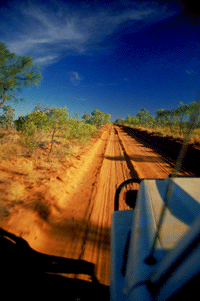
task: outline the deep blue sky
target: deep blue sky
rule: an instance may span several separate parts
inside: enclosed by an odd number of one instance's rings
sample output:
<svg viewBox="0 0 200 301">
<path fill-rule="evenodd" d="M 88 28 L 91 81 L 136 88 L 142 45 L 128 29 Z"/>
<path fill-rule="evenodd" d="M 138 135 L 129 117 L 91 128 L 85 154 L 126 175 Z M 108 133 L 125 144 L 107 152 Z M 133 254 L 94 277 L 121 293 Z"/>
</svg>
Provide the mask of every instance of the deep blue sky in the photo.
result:
<svg viewBox="0 0 200 301">
<path fill-rule="evenodd" d="M 181 1 L 80 1 L 8 1 L 2 1 L 0 12 L 0 41 L 5 42 L 11 52 L 21 55 L 31 55 L 39 66 L 43 79 L 39 87 L 34 87 L 24 90 L 20 96 L 25 98 L 26 102 L 18 104 L 10 103 L 15 110 L 16 117 L 28 114 L 40 101 L 45 106 L 67 107 L 71 116 L 78 112 L 82 116 L 86 110 L 89 113 L 95 109 L 111 114 L 113 122 L 116 118 L 125 118 L 129 113 L 132 117 L 142 108 L 146 108 L 152 114 L 158 109 L 162 108 L 171 109 L 178 106 L 179 102 L 189 103 L 195 100 L 199 90 L 200 76 L 200 19 L 197 14 L 187 11 Z"/>
</svg>

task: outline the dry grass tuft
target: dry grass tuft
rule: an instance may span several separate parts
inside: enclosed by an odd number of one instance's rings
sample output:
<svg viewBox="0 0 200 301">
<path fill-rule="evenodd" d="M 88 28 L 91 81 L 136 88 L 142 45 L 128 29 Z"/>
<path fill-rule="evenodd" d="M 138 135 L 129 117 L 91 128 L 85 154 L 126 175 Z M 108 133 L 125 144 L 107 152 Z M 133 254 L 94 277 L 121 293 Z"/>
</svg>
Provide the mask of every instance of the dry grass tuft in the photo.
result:
<svg viewBox="0 0 200 301">
<path fill-rule="evenodd" d="M 0 160 L 9 159 L 9 158 L 21 156 L 22 152 L 22 148 L 19 142 L 19 136 L 15 130 L 14 129 L 12 130 L 1 130 L 0 133 Z"/>
<path fill-rule="evenodd" d="M 10 188 L 9 186 L 7 193 L 8 191 L 8 199 L 12 201 L 17 202 L 21 199 L 22 199 L 25 191 L 25 187 L 24 184 L 21 184 L 19 183 L 14 182 L 10 184 Z"/>
<path fill-rule="evenodd" d="M 22 147 L 18 144 L 17 144 L 14 142 L 8 142 L 4 143 L 1 143 L 0 148 L 0 160 L 8 159 L 11 158 L 21 156 L 22 152 Z"/>
<path fill-rule="evenodd" d="M 29 160 L 25 160 L 27 161 L 22 161 L 20 167 L 19 167 L 21 172 L 29 176 L 32 176 L 33 175 L 34 165 L 33 161 Z"/>
</svg>

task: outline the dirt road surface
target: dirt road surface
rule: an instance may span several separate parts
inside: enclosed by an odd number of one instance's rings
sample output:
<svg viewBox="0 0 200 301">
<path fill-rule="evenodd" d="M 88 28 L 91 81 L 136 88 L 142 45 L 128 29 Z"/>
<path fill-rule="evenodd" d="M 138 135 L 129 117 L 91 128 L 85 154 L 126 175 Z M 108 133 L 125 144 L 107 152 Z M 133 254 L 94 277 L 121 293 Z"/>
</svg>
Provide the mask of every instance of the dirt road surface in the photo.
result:
<svg viewBox="0 0 200 301">
<path fill-rule="evenodd" d="M 95 264 L 95 270 L 97 279 L 102 285 L 109 286 L 110 260 L 110 237 L 111 217 L 114 210 L 114 199 L 116 188 L 122 182 L 132 177 L 151 178 L 167 178 L 172 170 L 172 165 L 166 161 L 158 154 L 127 133 L 123 132 L 122 128 L 111 125 L 102 133 L 96 153 L 90 164 L 89 168 L 85 171 L 83 179 L 76 189 L 74 193 L 69 196 L 66 202 L 59 211 L 51 214 L 45 222 L 37 221 L 39 231 L 38 235 L 25 234 L 24 237 L 34 249 L 42 253 L 91 262 Z M 13 217 L 11 215 L 3 224 L 4 228 L 8 224 L 7 229 L 12 230 L 11 224 L 18 223 L 18 215 L 23 214 L 23 207 L 20 212 Z M 120 209 L 128 209 L 124 201 L 124 191 L 122 191 L 120 199 Z M 74 274 L 74 278 L 82 278 L 89 281 L 89 277 L 85 276 L 84 277 Z M 31 224 L 33 218 L 30 216 L 29 223 Z"/>
</svg>

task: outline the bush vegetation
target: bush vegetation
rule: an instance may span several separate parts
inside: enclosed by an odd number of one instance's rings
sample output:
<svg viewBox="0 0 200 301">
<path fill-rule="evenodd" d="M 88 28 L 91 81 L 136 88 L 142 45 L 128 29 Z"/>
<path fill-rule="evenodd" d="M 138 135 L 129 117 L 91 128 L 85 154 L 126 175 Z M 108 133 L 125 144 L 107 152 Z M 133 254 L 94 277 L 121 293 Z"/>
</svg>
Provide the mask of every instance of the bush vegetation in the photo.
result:
<svg viewBox="0 0 200 301">
<path fill-rule="evenodd" d="M 144 108 L 139 111 L 136 115 L 132 117 L 129 115 L 127 115 L 126 119 L 118 119 L 114 122 L 117 124 L 127 125 L 133 127 L 147 130 L 150 132 L 154 132 L 160 135 L 165 136 L 171 136 L 175 138 L 183 139 L 187 133 L 192 123 L 193 132 L 191 138 L 191 143 L 200 143 L 200 119 L 199 115 L 200 107 L 199 102 L 193 102 L 189 104 L 185 104 L 181 101 L 180 104 L 177 108 L 170 110 L 160 109 L 155 112 L 155 116 L 152 116 L 149 111 Z"/>
<path fill-rule="evenodd" d="M 0 108 L 0 137 L 1 141 L 0 156 L 2 159 L 9 154 L 11 156 L 20 152 L 27 156 L 31 156 L 36 152 L 38 148 L 47 150 L 46 151 L 47 156 L 54 155 L 58 155 L 60 156 L 70 154 L 70 145 L 76 143 L 82 144 L 87 142 L 90 137 L 97 135 L 99 129 L 104 125 L 109 124 L 111 115 L 103 113 L 97 110 L 93 111 L 90 116 L 87 112 L 87 118 L 85 118 L 85 113 L 81 120 L 78 120 L 78 114 L 75 114 L 75 118 L 69 118 L 68 109 L 53 107 L 54 108 L 44 107 L 40 104 L 38 104 L 33 111 L 26 116 L 21 116 L 16 120 L 14 120 L 14 109 L 10 106 L 5 105 Z"/>
</svg>

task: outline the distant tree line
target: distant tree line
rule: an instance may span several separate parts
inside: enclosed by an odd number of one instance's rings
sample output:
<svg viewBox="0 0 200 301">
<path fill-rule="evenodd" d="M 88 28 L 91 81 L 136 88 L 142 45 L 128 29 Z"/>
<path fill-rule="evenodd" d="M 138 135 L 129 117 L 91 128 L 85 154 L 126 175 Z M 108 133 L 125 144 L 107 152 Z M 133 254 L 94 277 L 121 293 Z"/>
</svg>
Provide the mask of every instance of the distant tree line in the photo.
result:
<svg viewBox="0 0 200 301">
<path fill-rule="evenodd" d="M 152 116 L 149 111 L 143 108 L 134 116 L 127 115 L 126 119 L 122 119 L 118 118 L 115 122 L 117 124 L 124 124 L 136 126 L 140 126 L 148 128 L 162 127 L 167 128 L 173 133 L 179 131 L 179 134 L 184 134 L 189 122 L 190 117 L 195 110 L 199 112 L 199 103 L 195 101 L 189 104 L 185 104 L 181 101 L 180 104 L 177 108 L 171 110 L 161 109 L 155 111 L 155 116 Z M 195 127 L 200 129 L 200 119 L 199 116 L 196 120 Z"/>
</svg>

